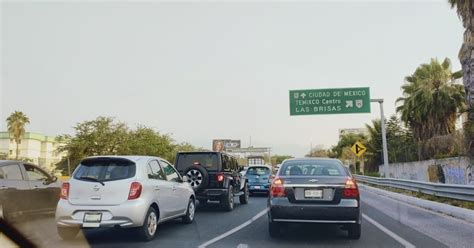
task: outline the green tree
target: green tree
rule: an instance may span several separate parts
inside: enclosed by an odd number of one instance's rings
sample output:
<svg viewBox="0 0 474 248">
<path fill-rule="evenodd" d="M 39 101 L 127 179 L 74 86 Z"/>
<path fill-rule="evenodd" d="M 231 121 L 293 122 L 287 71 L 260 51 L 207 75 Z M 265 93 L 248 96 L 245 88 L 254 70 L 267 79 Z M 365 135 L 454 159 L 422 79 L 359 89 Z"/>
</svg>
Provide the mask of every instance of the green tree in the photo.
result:
<svg viewBox="0 0 474 248">
<path fill-rule="evenodd" d="M 283 155 L 273 155 L 272 157 L 271 155 L 272 165 L 274 165 L 281 164 L 284 160 L 288 159 L 293 158 L 293 156 Z"/>
<path fill-rule="evenodd" d="M 401 119 L 412 131 L 414 136 L 420 143 L 438 135 L 444 135 L 449 134 L 455 131 L 455 124 L 458 114 L 465 109 L 465 97 L 463 86 L 456 83 L 456 79 L 458 79 L 462 76 L 461 72 L 452 73 L 450 60 L 446 58 L 441 64 L 436 59 L 432 59 L 430 63 L 420 65 L 413 74 L 405 78 L 406 82 L 402 87 L 403 93 L 403 97 L 398 98 L 396 102 L 400 104 L 397 108 L 397 112 L 401 114 Z"/>
<path fill-rule="evenodd" d="M 15 159 L 17 159 L 18 161 L 19 155 L 19 145 L 21 141 L 21 139 L 25 133 L 25 126 L 30 123 L 29 119 L 23 112 L 19 111 L 15 111 L 5 120 L 7 121 L 7 125 L 8 131 L 11 137 L 15 140 L 16 144 L 16 155 Z"/>
<path fill-rule="evenodd" d="M 339 140 L 337 145 L 336 145 L 331 148 L 331 152 L 334 153 L 335 157 L 342 159 L 347 159 L 347 157 L 342 155 L 344 154 L 347 155 L 347 149 L 349 149 L 358 141 L 359 141 L 364 144 L 366 144 L 367 137 L 363 134 L 359 134 L 349 133 L 341 136 Z"/>
<path fill-rule="evenodd" d="M 456 9 L 465 29 L 463 43 L 459 52 L 459 59 L 463 69 L 463 81 L 465 88 L 468 105 L 468 120 L 465 124 L 464 129 L 465 136 L 468 143 L 468 152 L 471 157 L 474 157 L 474 80 L 474 28 L 474 0 L 449 0 L 451 7 Z"/>
<path fill-rule="evenodd" d="M 79 123 L 74 127 L 75 131 L 75 135 L 63 135 L 58 137 L 58 142 L 63 144 L 58 150 L 61 152 L 66 152 L 72 166 L 71 170 L 84 158 L 89 156 L 108 155 L 138 155 L 159 156 L 173 163 L 177 151 L 186 151 L 199 150 L 203 148 L 197 148 L 188 143 L 176 144 L 172 138 L 166 134 L 161 134 L 153 129 L 145 126 L 139 126 L 135 129 L 130 129 L 125 123 L 116 121 L 112 118 L 108 117 L 100 117 L 91 121 L 86 121 Z M 65 172 L 67 168 L 67 157 L 57 167 Z"/>
<path fill-rule="evenodd" d="M 174 158 L 174 152 L 175 146 L 173 143 L 173 139 L 168 135 L 162 135 L 158 132 L 148 127 L 141 126 L 134 130 L 131 130 L 128 134 L 127 140 L 127 144 L 123 145 L 119 151 L 120 154 L 146 155 L 153 156 L 158 156 L 170 161 Z"/>
<path fill-rule="evenodd" d="M 389 161 L 391 163 L 413 161 L 417 159 L 416 144 L 409 129 L 405 128 L 395 114 L 387 121 L 387 142 Z M 373 120 L 371 125 L 366 124 L 366 128 L 368 129 L 369 135 L 367 142 L 367 150 L 366 155 L 369 160 L 369 166 L 370 170 L 375 170 L 378 165 L 382 164 L 382 148 L 381 123 L 380 118 L 376 120 Z"/>
<path fill-rule="evenodd" d="M 307 157 L 329 157 L 330 153 L 330 151 L 323 149 L 317 148 L 313 148 L 309 153 L 304 156 Z"/>
</svg>

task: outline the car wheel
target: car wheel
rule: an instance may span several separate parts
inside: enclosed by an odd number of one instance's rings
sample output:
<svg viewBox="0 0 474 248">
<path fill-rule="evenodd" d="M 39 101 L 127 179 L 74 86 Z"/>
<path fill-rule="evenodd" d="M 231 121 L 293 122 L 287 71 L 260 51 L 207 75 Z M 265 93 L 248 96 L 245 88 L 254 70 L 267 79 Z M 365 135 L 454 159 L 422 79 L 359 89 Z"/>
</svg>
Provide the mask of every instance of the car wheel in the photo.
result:
<svg viewBox="0 0 474 248">
<path fill-rule="evenodd" d="M 350 239 L 354 239 L 356 240 L 360 239 L 361 235 L 361 224 L 353 224 L 348 226 L 348 236 Z"/>
<path fill-rule="evenodd" d="M 243 204 L 248 204 L 249 200 L 249 192 L 247 184 L 245 184 L 244 189 L 243 188 L 244 194 L 240 196 L 239 197 L 240 203 Z"/>
<path fill-rule="evenodd" d="M 79 228 L 75 227 L 57 227 L 57 231 L 59 236 L 64 240 L 70 240 L 74 239 L 77 235 L 79 231 Z"/>
<path fill-rule="evenodd" d="M 209 180 L 209 177 L 207 171 L 201 166 L 194 166 L 188 168 L 184 171 L 184 175 L 186 175 L 188 179 L 188 182 L 195 192 L 199 192 L 206 188 Z"/>
<path fill-rule="evenodd" d="M 191 198 L 189 201 L 187 210 L 186 214 L 182 219 L 183 223 L 187 224 L 191 224 L 194 220 L 196 205 L 195 206 L 195 201 Z"/>
<path fill-rule="evenodd" d="M 143 224 L 141 227 L 137 228 L 137 233 L 140 239 L 144 241 L 149 241 L 154 239 L 156 235 L 157 231 L 158 223 L 158 215 L 156 210 L 152 207 L 150 207 L 148 211 Z"/>
<path fill-rule="evenodd" d="M 274 238 L 279 236 L 280 234 L 281 227 L 280 224 L 272 221 L 269 221 L 269 233 L 270 237 Z"/>
<path fill-rule="evenodd" d="M 229 185 L 228 192 L 220 202 L 223 209 L 227 211 L 232 211 L 234 207 L 234 199 L 233 186 L 231 185 Z"/>
</svg>

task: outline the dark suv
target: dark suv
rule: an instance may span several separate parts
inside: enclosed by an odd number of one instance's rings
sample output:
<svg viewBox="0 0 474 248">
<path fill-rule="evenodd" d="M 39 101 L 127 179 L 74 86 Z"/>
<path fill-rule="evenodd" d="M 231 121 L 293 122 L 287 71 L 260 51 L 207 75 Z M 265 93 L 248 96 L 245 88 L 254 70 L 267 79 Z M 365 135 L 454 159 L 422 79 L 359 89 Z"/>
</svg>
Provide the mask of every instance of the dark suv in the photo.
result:
<svg viewBox="0 0 474 248">
<path fill-rule="evenodd" d="M 56 177 L 50 175 L 38 167 L 28 163 L 17 161 L 0 160 L 0 217 L 10 221 L 29 215 L 42 214 L 54 214 L 59 198 L 61 183 L 57 181 Z"/>
<path fill-rule="evenodd" d="M 201 203 L 207 203 L 207 201 L 219 201 L 221 205 L 225 210 L 229 211 L 233 210 L 234 204 L 234 197 L 239 196 L 240 204 L 247 204 L 249 199 L 249 194 L 246 177 L 240 174 L 244 167 L 238 164 L 237 159 L 228 154 L 220 152 L 179 152 L 176 158 L 176 168 L 183 176 L 187 176 L 188 181 L 194 190 L 197 198 Z"/>
</svg>

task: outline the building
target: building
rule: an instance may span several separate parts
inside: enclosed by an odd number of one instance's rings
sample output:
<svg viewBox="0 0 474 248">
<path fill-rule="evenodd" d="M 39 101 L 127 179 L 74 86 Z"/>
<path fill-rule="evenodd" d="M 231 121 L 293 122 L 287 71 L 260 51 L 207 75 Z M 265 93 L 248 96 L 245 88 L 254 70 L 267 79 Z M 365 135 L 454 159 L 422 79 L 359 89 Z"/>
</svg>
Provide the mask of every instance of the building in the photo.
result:
<svg viewBox="0 0 474 248">
<path fill-rule="evenodd" d="M 55 166 L 61 159 L 64 155 L 57 152 L 57 150 L 60 144 L 56 141 L 56 137 L 43 135 L 42 134 L 26 132 L 19 143 L 19 159 L 25 159 L 46 169 L 51 171 L 54 170 Z M 10 136 L 8 132 L 0 132 L 0 155 L 9 159 L 15 159 L 16 155 L 16 141 Z"/>
<path fill-rule="evenodd" d="M 340 139 L 343 135 L 350 134 L 362 134 L 366 136 L 370 135 L 369 134 L 369 132 L 367 128 L 348 128 L 344 129 L 339 129 L 339 137 Z"/>
<path fill-rule="evenodd" d="M 270 158 L 271 156 L 271 148 L 267 147 L 250 147 L 246 148 L 229 148 L 225 151 L 238 158 L 240 164 L 248 165 L 248 163 L 252 163 L 252 161 L 248 161 L 248 158 L 262 157 L 263 158 L 267 157 Z"/>
</svg>

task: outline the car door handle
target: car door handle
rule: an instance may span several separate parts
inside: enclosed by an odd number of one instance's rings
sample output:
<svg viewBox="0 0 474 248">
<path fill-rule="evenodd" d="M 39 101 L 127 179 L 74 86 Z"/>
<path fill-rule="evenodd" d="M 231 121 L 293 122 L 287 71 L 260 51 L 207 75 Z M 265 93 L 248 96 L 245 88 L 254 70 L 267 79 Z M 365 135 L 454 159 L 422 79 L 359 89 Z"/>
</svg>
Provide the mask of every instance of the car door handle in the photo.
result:
<svg viewBox="0 0 474 248">
<path fill-rule="evenodd" d="M 159 191 L 161 189 L 157 186 L 155 186 L 154 189 L 155 191 Z"/>
<path fill-rule="evenodd" d="M 176 187 L 174 185 L 172 188 L 173 191 L 176 191 Z"/>
</svg>

